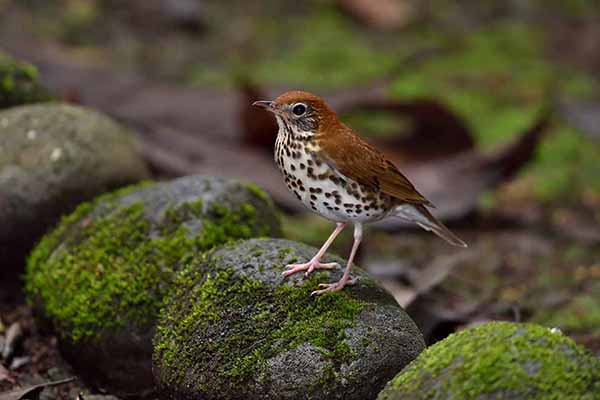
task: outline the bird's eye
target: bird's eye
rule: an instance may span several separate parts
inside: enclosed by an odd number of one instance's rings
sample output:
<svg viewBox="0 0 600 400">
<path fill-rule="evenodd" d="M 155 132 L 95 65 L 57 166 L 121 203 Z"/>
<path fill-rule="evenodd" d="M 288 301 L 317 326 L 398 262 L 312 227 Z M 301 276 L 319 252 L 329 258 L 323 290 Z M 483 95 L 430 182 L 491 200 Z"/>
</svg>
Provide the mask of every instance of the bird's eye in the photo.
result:
<svg viewBox="0 0 600 400">
<path fill-rule="evenodd" d="M 297 116 L 301 116 L 305 113 L 307 109 L 306 105 L 301 103 L 298 103 L 294 105 L 292 109 L 292 113 Z"/>
</svg>

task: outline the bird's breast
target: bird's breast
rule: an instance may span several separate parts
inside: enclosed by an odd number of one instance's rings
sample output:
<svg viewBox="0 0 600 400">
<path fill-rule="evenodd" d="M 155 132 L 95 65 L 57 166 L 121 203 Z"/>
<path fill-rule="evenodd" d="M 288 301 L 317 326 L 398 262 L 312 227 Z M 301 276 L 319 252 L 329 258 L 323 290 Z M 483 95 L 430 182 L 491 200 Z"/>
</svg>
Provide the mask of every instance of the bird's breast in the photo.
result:
<svg viewBox="0 0 600 400">
<path fill-rule="evenodd" d="M 338 171 L 319 156 L 319 149 L 316 143 L 309 141 L 299 141 L 291 140 L 282 135 L 278 135 L 275 147 L 275 160 L 284 178 L 287 187 L 306 207 L 326 218 L 338 222 L 367 222 L 374 221 L 384 218 L 392 208 L 392 202 L 389 196 L 372 191 L 353 181 L 341 175 Z"/>
</svg>

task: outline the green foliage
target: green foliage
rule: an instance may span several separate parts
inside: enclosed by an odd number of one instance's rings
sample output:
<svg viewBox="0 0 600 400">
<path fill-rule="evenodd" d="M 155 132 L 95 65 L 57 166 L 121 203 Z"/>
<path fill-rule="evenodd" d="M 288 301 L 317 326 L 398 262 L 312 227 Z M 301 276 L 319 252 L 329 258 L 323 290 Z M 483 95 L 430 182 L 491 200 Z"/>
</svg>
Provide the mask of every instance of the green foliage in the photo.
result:
<svg viewBox="0 0 600 400">
<path fill-rule="evenodd" d="M 136 186 L 103 196 L 92 202 L 80 205 L 73 213 L 65 218 L 54 231 L 43 238 L 29 257 L 26 275 L 26 290 L 32 302 L 42 308 L 44 315 L 52 321 L 60 331 L 74 341 L 98 336 L 104 331 L 130 324 L 143 327 L 153 323 L 165 293 L 169 292 L 174 272 L 192 256 L 233 240 L 270 234 L 269 224 L 257 221 L 254 206 L 245 203 L 236 211 L 219 204 L 211 204 L 206 211 L 201 200 L 190 202 L 168 210 L 158 226 L 146 216 L 143 203 L 139 202 L 122 207 L 115 201 L 130 191 L 140 189 Z M 201 234 L 191 234 L 183 222 L 198 219 L 202 224 Z"/>
<path fill-rule="evenodd" d="M 404 370 L 392 380 L 378 398 L 379 400 L 412 399 L 436 399 L 459 398 L 465 400 L 491 398 L 519 398 L 552 400 L 565 399 L 594 399 L 595 393 L 600 393 L 600 362 L 570 339 L 559 332 L 553 333 L 547 328 L 536 325 L 494 322 L 456 333 L 428 348 Z"/>
<path fill-rule="evenodd" d="M 45 88 L 40 85 L 38 81 L 39 78 L 37 70 L 33 65 L 17 61 L 0 52 L 0 109 L 30 103 L 49 101 L 51 98 Z"/>
</svg>

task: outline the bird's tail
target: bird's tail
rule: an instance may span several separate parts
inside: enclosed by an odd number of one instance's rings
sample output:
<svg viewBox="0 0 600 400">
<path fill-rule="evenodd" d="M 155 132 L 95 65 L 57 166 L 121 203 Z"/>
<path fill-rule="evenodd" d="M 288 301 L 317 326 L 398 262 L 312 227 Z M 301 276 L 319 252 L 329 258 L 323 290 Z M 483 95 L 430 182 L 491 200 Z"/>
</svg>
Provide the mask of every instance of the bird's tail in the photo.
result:
<svg viewBox="0 0 600 400">
<path fill-rule="evenodd" d="M 404 204 L 396 207 L 395 211 L 393 215 L 408 221 L 415 223 L 425 230 L 430 231 L 442 238 L 452 245 L 466 248 L 467 244 L 453 233 L 434 217 L 424 205 L 418 204 Z"/>
</svg>

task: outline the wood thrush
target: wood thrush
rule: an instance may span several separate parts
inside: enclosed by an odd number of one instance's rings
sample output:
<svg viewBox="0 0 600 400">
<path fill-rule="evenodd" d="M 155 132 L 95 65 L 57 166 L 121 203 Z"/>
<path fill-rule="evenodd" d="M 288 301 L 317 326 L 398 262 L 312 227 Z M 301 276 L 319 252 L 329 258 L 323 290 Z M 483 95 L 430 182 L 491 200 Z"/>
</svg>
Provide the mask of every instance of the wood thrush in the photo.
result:
<svg viewBox="0 0 600 400">
<path fill-rule="evenodd" d="M 273 101 L 257 101 L 252 104 L 274 113 L 279 127 L 275 145 L 275 160 L 284 177 L 287 187 L 306 207 L 337 224 L 336 228 L 314 257 L 306 263 L 287 265 L 284 277 L 303 271 L 307 275 L 316 269 L 331 269 L 337 267 L 336 263 L 320 263 L 321 258 L 339 233 L 350 223 L 354 223 L 354 241 L 343 276 L 338 282 L 318 285 L 323 289 L 313 291 L 313 295 L 339 290 L 356 281 L 350 278 L 351 265 L 362 238 L 363 224 L 377 221 L 387 217 L 398 217 L 417 224 L 421 227 L 438 235 L 453 245 L 467 247 L 465 243 L 450 231 L 430 213 L 427 207 L 433 206 L 385 156 L 337 118 L 336 114 L 319 96 L 301 91 L 292 91 L 283 94 Z"/>
</svg>

